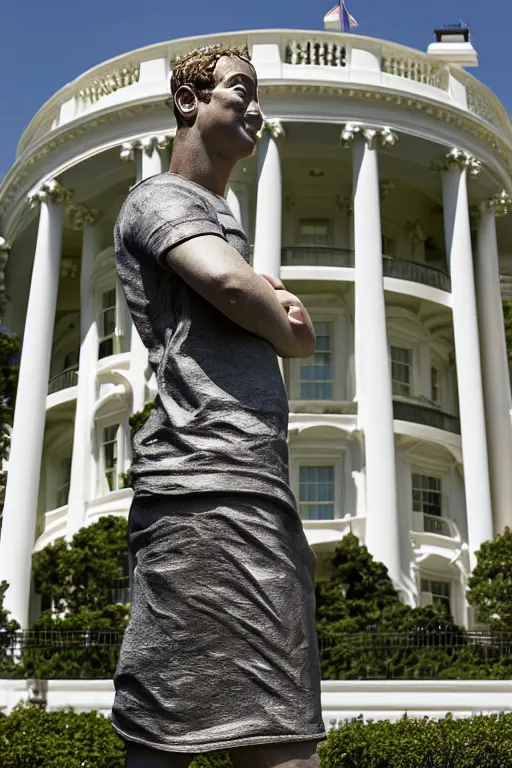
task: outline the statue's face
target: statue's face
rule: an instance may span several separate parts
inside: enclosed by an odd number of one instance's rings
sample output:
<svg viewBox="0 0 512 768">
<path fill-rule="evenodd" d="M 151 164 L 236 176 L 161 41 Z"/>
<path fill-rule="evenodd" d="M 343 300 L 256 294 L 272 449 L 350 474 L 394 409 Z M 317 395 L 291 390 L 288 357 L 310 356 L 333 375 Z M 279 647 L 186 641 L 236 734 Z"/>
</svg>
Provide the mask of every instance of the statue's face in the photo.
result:
<svg viewBox="0 0 512 768">
<path fill-rule="evenodd" d="M 219 154 L 229 161 L 235 161 L 251 155 L 255 152 L 258 131 L 262 128 L 263 119 L 258 100 L 257 79 L 253 68 L 245 61 L 236 57 L 226 57 L 219 59 L 214 73 L 215 83 L 209 103 L 198 101 L 196 124 L 206 145 L 210 150 Z"/>
</svg>

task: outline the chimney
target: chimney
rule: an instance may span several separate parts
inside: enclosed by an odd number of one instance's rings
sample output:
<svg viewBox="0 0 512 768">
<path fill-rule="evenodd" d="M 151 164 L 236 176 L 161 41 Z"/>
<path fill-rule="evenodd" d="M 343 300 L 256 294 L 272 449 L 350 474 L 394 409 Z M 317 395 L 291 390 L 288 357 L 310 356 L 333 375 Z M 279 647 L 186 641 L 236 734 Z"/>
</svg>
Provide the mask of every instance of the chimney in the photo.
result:
<svg viewBox="0 0 512 768">
<path fill-rule="evenodd" d="M 478 55 L 470 40 L 470 30 L 464 23 L 448 25 L 435 30 L 436 42 L 429 45 L 427 52 L 429 56 L 438 60 L 448 63 L 457 64 L 462 67 L 478 67 Z"/>
</svg>

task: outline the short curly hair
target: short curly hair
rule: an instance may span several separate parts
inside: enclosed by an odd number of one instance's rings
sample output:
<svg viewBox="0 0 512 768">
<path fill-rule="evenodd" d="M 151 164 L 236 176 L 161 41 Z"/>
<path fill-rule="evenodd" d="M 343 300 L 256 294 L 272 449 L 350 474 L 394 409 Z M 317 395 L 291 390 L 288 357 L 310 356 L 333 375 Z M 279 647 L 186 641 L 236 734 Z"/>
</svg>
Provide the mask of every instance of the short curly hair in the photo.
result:
<svg viewBox="0 0 512 768">
<path fill-rule="evenodd" d="M 206 102 L 210 100 L 212 91 L 215 85 L 214 72 L 218 61 L 225 56 L 243 59 L 252 65 L 247 47 L 243 46 L 229 46 L 221 44 L 216 44 L 195 49 L 184 55 L 176 57 L 173 65 L 170 83 L 172 102 L 178 127 L 184 123 L 173 99 L 179 87 L 186 84 L 193 87 L 199 99 Z"/>
</svg>

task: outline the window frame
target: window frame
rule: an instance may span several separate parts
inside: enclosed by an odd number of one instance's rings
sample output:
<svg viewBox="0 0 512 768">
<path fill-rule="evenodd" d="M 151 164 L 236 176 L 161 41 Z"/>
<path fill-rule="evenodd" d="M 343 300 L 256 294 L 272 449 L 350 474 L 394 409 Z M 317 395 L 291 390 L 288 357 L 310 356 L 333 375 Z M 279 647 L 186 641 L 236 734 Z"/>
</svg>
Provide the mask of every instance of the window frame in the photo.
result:
<svg viewBox="0 0 512 768">
<path fill-rule="evenodd" d="M 118 411 L 102 418 L 97 418 L 95 425 L 96 432 L 97 472 L 95 487 L 95 497 L 102 497 L 122 490 L 119 481 L 119 476 L 127 471 L 127 467 L 128 451 L 126 443 L 128 416 L 124 411 Z M 116 462 L 115 488 L 111 491 L 106 478 L 106 457 L 104 448 L 106 444 L 104 440 L 105 430 L 117 425 L 116 446 L 117 455 Z"/>
<path fill-rule="evenodd" d="M 294 401 L 316 403 L 330 403 L 344 400 L 343 396 L 346 388 L 344 381 L 346 377 L 343 367 L 343 356 L 344 352 L 342 343 L 344 335 L 341 321 L 343 313 L 343 309 L 328 308 L 324 310 L 315 308 L 308 309 L 311 319 L 313 323 L 332 323 L 332 342 L 331 349 L 332 361 L 331 365 L 332 375 L 332 398 L 327 400 L 302 400 L 301 395 L 301 359 L 293 358 L 289 360 L 290 383 L 289 400 Z"/>
<path fill-rule="evenodd" d="M 417 367 L 415 364 L 415 347 L 409 344 L 402 342 L 396 343 L 392 340 L 389 345 L 389 354 L 392 398 L 403 398 L 409 400 L 413 398 L 416 387 L 415 384 L 415 371 Z M 399 393 L 394 391 L 393 388 L 395 381 L 393 377 L 393 362 L 398 365 L 406 365 L 401 361 L 393 361 L 393 349 L 397 349 L 409 352 L 410 354 L 410 366 L 409 364 L 410 376 L 408 386 L 409 386 L 409 390 L 408 394 Z M 396 381 L 396 384 L 403 386 L 403 382 Z"/>
<path fill-rule="evenodd" d="M 327 248 L 332 246 L 332 220 L 328 217 L 315 217 L 307 216 L 305 217 L 298 217 L 296 228 L 296 239 L 298 247 L 309 248 Z M 325 243 L 312 242 L 308 243 L 304 242 L 302 238 L 302 226 L 309 224 L 314 226 L 321 223 L 326 225 Z"/>
<path fill-rule="evenodd" d="M 290 451 L 290 484 L 297 503 L 297 507 L 300 511 L 300 467 L 307 466 L 334 466 L 334 495 L 333 518 L 329 520 L 305 520 L 304 523 L 313 525 L 324 524 L 340 519 L 344 516 L 344 508 L 346 495 L 344 485 L 346 481 L 345 474 L 345 448 L 341 449 L 333 443 L 332 445 L 310 443 L 303 447 L 292 445 Z"/>
<path fill-rule="evenodd" d="M 423 596 L 430 595 L 434 598 L 437 597 L 443 603 L 443 598 L 448 600 L 449 612 L 453 617 L 455 613 L 454 588 L 453 579 L 445 577 L 441 574 L 433 574 L 429 572 L 424 572 L 420 571 L 419 576 L 419 583 L 420 603 L 424 606 L 428 605 L 437 606 L 434 600 L 430 603 L 426 603 Z M 434 583 L 447 585 L 448 589 L 448 596 L 444 595 L 438 595 L 432 591 L 431 587 Z M 424 586 L 428 586 L 428 589 L 424 589 Z"/>
</svg>

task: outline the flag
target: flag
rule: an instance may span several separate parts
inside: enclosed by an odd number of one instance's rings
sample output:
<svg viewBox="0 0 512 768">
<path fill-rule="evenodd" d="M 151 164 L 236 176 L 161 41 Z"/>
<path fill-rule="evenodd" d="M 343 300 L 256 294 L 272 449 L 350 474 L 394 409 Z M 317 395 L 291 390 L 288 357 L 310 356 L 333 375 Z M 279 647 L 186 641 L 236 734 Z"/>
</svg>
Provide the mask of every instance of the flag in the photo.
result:
<svg viewBox="0 0 512 768">
<path fill-rule="evenodd" d="M 349 13 L 344 0 L 340 0 L 337 5 L 328 12 L 324 18 L 324 28 L 327 30 L 331 29 L 336 31 L 349 32 L 354 28 L 359 26 L 355 18 Z"/>
</svg>

